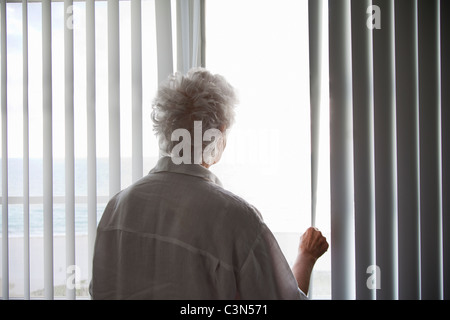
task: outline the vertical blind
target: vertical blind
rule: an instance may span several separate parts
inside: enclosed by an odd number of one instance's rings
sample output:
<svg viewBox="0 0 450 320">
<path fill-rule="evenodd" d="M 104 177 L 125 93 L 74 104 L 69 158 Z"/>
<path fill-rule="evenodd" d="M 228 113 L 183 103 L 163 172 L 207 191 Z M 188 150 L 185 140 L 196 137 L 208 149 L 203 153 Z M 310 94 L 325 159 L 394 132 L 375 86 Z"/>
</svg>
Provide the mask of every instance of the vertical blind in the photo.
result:
<svg viewBox="0 0 450 320">
<path fill-rule="evenodd" d="M 450 126 L 445 123 L 445 119 L 450 119 L 450 90 L 445 89 L 450 87 L 450 41 L 441 41 L 441 106 L 442 132 L 441 136 L 442 142 L 442 193 L 443 241 L 443 256 L 444 270 L 448 270 L 450 265 L 450 200 L 448 196 L 450 193 L 450 169 L 449 165 L 450 161 Z M 450 39 L 450 23 L 449 19 L 444 19 L 450 12 L 450 5 L 449 1 L 440 1 L 440 21 L 441 25 L 440 32 L 441 39 Z M 450 277 L 448 271 L 444 271 L 444 299 L 450 299 Z"/>
<path fill-rule="evenodd" d="M 449 163 L 449 99 L 448 95 L 449 81 L 449 24 L 446 18 L 450 12 L 448 1 L 430 0 L 375 0 L 371 1 L 332 0 L 328 1 L 330 107 L 331 219 L 332 297 L 336 299 L 450 299 L 449 230 Z"/>
<path fill-rule="evenodd" d="M 450 295 L 450 254 L 449 169 L 449 145 L 450 73 L 449 24 L 450 6 L 448 1 L 430 0 L 330 0 L 328 4 L 330 125 L 330 149 L 332 297 L 338 299 L 448 299 Z M 143 28 L 142 1 L 130 0 L 131 20 L 131 102 L 121 105 L 120 86 L 120 1 L 107 0 L 107 72 L 109 168 L 109 197 L 121 189 L 121 108 L 130 108 L 132 115 L 132 182 L 143 175 L 143 65 L 146 58 L 142 53 Z M 204 0 L 174 1 L 154 0 L 158 73 L 154 75 L 161 83 L 175 68 L 184 72 L 194 66 L 205 65 Z M 54 298 L 54 224 L 53 155 L 54 149 L 52 71 L 52 0 L 42 0 L 42 37 L 42 78 L 43 188 L 44 298 Z M 92 261 L 97 219 L 97 134 L 96 29 L 95 0 L 87 0 L 85 6 L 86 28 L 86 107 L 87 157 L 88 259 Z M 67 26 L 64 30 L 64 91 L 65 235 L 66 267 L 76 265 L 75 254 L 75 141 L 74 46 L 73 30 Z M 28 0 L 10 2 L 22 3 L 22 54 L 23 194 L 19 202 L 23 205 L 24 298 L 30 299 L 30 163 L 29 72 Z M 8 121 L 7 0 L 0 2 L 2 153 L 2 298 L 9 298 L 10 253 L 9 248 L 8 213 L 10 198 L 8 188 Z M 312 169 L 317 162 L 318 109 L 320 105 L 320 62 L 321 1 L 309 1 L 311 100 Z M 63 18 L 67 22 L 73 17 L 73 0 L 65 0 Z M 312 173 L 312 221 L 314 225 L 314 192 L 317 174 Z M 66 287 L 66 297 L 73 300 L 76 296 L 75 288 Z M 176 16 L 176 31 L 172 26 L 172 16 Z M 172 40 L 173 30 L 177 38 Z"/>
<path fill-rule="evenodd" d="M 2 156 L 2 298 L 9 299 L 11 256 L 9 240 L 9 200 L 14 198 L 14 202 L 23 205 L 23 298 L 30 299 L 30 239 L 30 200 L 43 204 L 43 298 L 51 299 L 55 298 L 55 263 L 54 204 L 63 201 L 65 214 L 65 246 L 67 281 L 73 281 L 72 265 L 76 267 L 75 204 L 80 201 L 75 195 L 76 185 L 75 142 L 75 113 L 82 111 L 75 101 L 74 38 L 73 21 L 79 18 L 74 11 L 74 0 L 64 0 L 64 12 L 58 11 L 61 16 L 56 18 L 64 21 L 63 43 L 52 43 L 53 29 L 52 19 L 54 2 L 50 0 L 34 1 L 41 5 L 42 41 L 42 87 L 33 89 L 42 91 L 42 197 L 30 197 L 30 140 L 29 95 L 30 91 L 28 74 L 29 68 L 28 34 L 29 30 L 28 1 L 10 1 L 2 0 L 0 6 L 1 62 Z M 107 81 L 109 160 L 109 192 L 107 196 L 97 194 L 98 157 L 97 152 L 98 118 L 97 101 L 98 81 L 95 77 L 98 63 L 96 56 L 96 38 L 102 30 L 96 30 L 96 0 L 87 0 L 83 8 L 86 28 L 84 53 L 86 61 L 85 86 L 86 126 L 81 130 L 86 130 L 86 177 L 87 197 L 80 199 L 87 204 L 87 247 L 83 254 L 87 254 L 88 262 L 92 261 L 97 221 L 98 201 L 107 199 L 123 188 L 122 177 L 121 129 L 121 108 L 131 108 L 131 182 L 143 177 L 143 66 L 146 58 L 143 54 L 143 37 L 149 33 L 143 29 L 143 19 L 155 21 L 157 72 L 152 75 L 156 83 L 165 80 L 173 71 L 172 17 L 176 16 L 178 51 L 178 70 L 182 71 L 204 64 L 204 0 L 179 1 L 151 0 L 155 11 L 153 17 L 144 16 L 142 8 L 145 3 L 139 0 L 123 0 L 130 4 L 131 72 L 131 99 L 123 104 L 120 96 L 121 81 L 125 81 L 120 72 L 121 52 L 120 26 L 121 0 L 106 0 L 106 34 L 99 37 L 107 37 Z M 10 2 L 22 5 L 22 44 L 23 140 L 13 142 L 23 144 L 23 192 L 21 197 L 10 197 L 8 190 L 8 141 L 12 141 L 8 134 L 8 75 L 7 7 Z M 54 65 L 53 46 L 63 51 L 64 79 L 64 173 L 65 185 L 63 198 L 54 195 L 54 179 L 60 179 L 54 169 L 54 126 L 55 103 L 53 90 L 56 79 L 52 77 Z M 77 295 L 75 286 L 66 285 L 66 299 L 75 299 Z M 91 268 L 88 267 L 88 282 L 91 277 Z"/>
<path fill-rule="evenodd" d="M 6 65 L 7 60 L 6 57 L 6 2 L 2 0 L 1 5 L 0 29 L 1 35 L 1 100 L 2 122 L 2 160 L 8 158 L 7 131 L 7 106 Z M 8 175 L 8 166 L 7 161 L 2 161 L 2 280 L 2 290 L 3 296 L 8 296 L 9 288 L 9 284 L 7 280 L 9 275 L 8 252 L 8 237 L 3 236 L 8 234 Z"/>
</svg>

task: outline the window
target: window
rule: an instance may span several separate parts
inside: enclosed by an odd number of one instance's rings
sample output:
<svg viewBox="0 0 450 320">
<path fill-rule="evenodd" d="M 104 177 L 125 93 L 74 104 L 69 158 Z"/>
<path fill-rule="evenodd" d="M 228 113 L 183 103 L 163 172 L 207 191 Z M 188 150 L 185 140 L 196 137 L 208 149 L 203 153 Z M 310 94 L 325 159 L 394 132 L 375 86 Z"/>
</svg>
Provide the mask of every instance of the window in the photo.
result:
<svg viewBox="0 0 450 320">
<path fill-rule="evenodd" d="M 293 263 L 296 256 L 300 235 L 311 225 L 311 163 L 309 78 L 308 1 L 283 0 L 274 5 L 272 1 L 250 0 L 223 0 L 206 2 L 206 67 L 213 72 L 224 75 L 239 92 L 240 103 L 236 111 L 236 122 L 230 132 L 226 149 L 220 162 L 211 168 L 223 182 L 224 186 L 257 207 L 269 227 L 274 233 L 289 263 Z M 320 166 L 319 199 L 316 226 L 320 228 L 329 240 L 329 207 L 327 181 L 328 164 L 324 161 Z M 316 265 L 312 282 L 312 290 L 314 298 L 327 298 L 331 295 L 329 253 L 325 253 Z M 321 159 L 326 160 L 328 152 L 324 139 L 321 150 Z M 327 138 L 326 116 L 322 125 L 325 130 L 321 135 L 323 139 Z M 326 115 L 326 109 L 321 112 Z"/>
<path fill-rule="evenodd" d="M 88 200 L 87 159 L 88 140 L 96 140 L 96 219 L 99 220 L 109 197 L 109 147 L 108 75 L 108 36 L 107 1 L 95 1 L 95 29 L 87 30 L 95 35 L 95 115 L 96 137 L 88 136 L 88 124 L 86 88 L 87 67 L 86 60 L 86 3 L 76 1 L 70 11 L 72 20 L 65 19 L 63 2 L 51 2 L 52 89 L 53 133 L 52 137 L 53 155 L 53 251 L 54 297 L 66 296 L 67 269 L 66 264 L 65 150 L 66 144 L 64 74 L 64 26 L 73 22 L 74 110 L 74 136 L 75 236 L 76 293 L 78 297 L 88 297 L 89 258 L 88 253 Z M 23 166 L 24 162 L 23 89 L 23 52 L 22 3 L 6 3 L 7 44 L 8 176 L 8 233 L 9 265 L 9 297 L 44 297 L 44 260 L 43 158 L 43 142 L 42 74 L 43 70 L 42 53 L 42 2 L 28 3 L 28 50 L 29 184 L 29 289 L 26 289 L 24 250 L 24 197 Z M 132 134 L 132 105 L 131 1 L 119 1 L 120 77 L 120 143 L 121 189 L 132 183 L 132 150 L 131 146 Z M 142 145 L 143 163 L 142 172 L 148 172 L 157 161 L 158 150 L 150 123 L 151 101 L 157 88 L 155 18 L 154 1 L 141 1 L 142 28 L 142 85 L 145 89 L 142 93 Z"/>
<path fill-rule="evenodd" d="M 44 1 L 30 2 L 24 11 L 21 3 L 7 1 L 2 16 L 6 25 L 6 42 L 1 45 L 7 49 L 5 69 L 6 101 L 2 131 L 2 162 L 8 173 L 2 176 L 2 196 L 1 247 L 2 297 L 63 297 L 88 297 L 90 253 L 93 245 L 92 228 L 100 218 L 113 189 L 123 189 L 135 180 L 134 170 L 146 174 L 158 160 L 158 148 L 150 121 L 151 104 L 162 69 L 160 61 L 164 61 L 164 71 L 183 64 L 186 42 L 180 41 L 177 2 L 155 1 L 113 0 L 109 1 L 75 1 L 67 9 L 63 2 Z M 206 2 L 206 68 L 223 75 L 238 89 L 240 97 L 236 122 L 228 138 L 227 148 L 220 162 L 211 169 L 221 180 L 226 188 L 239 195 L 258 208 L 277 239 L 290 264 L 294 262 L 300 235 L 311 223 L 311 168 L 308 30 L 308 1 L 280 0 L 276 5 L 267 0 L 216 0 Z M 329 240 L 329 191 L 328 108 L 322 108 L 318 198 L 316 224 Z M 329 298 L 331 294 L 330 283 L 330 253 L 326 253 L 315 266 L 311 288 L 313 298 Z M 72 62 L 66 62 L 65 31 L 68 24 L 73 31 L 73 116 L 67 123 L 65 93 L 67 80 L 65 70 Z M 42 51 L 51 47 L 51 91 L 43 92 L 43 77 L 49 69 Z M 47 93 L 52 109 L 50 142 L 43 132 L 47 131 L 43 102 Z M 50 193 L 43 185 L 50 179 L 42 170 L 49 162 L 43 149 L 49 144 L 52 148 Z M 72 185 L 74 202 L 73 237 L 70 213 L 70 192 L 66 184 Z M 141 124 L 133 116 L 136 93 L 142 116 Z M 68 290 L 68 272 L 75 274 L 75 292 Z M 66 256 L 73 256 L 75 269 L 67 268 Z M 46 27 L 50 16 L 50 41 L 44 40 Z M 140 140 L 142 144 L 137 154 L 130 141 Z M 109 34 L 113 34 L 118 50 L 110 47 Z M 328 94 L 322 96 L 322 106 L 328 105 Z M 73 152 L 73 182 L 69 157 Z M 44 205 L 50 194 L 51 211 Z M 116 58 L 117 64 L 111 67 L 108 62 Z M 50 211 L 52 218 L 49 229 L 47 218 Z M 142 74 L 133 74 L 137 65 Z M 133 91 L 142 83 L 142 92 Z M 328 74 L 325 58 L 323 73 Z M 111 78 L 118 87 L 110 87 Z M 142 34 L 136 37 L 136 26 Z M 111 121 L 110 114 L 119 111 Z M 73 134 L 73 151 L 70 143 Z M 173 40 L 164 42 L 171 35 Z M 324 47 L 328 39 L 324 36 Z"/>
</svg>

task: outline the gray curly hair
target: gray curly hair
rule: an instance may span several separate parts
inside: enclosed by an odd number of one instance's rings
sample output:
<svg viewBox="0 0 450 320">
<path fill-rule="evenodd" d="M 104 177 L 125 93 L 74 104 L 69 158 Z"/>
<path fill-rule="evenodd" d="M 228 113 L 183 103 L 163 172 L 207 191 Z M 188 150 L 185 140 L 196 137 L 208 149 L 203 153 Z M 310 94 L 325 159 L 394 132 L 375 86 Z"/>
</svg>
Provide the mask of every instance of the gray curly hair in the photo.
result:
<svg viewBox="0 0 450 320">
<path fill-rule="evenodd" d="M 194 121 L 201 121 L 202 125 L 202 136 L 207 129 L 217 129 L 223 131 L 230 128 L 234 122 L 235 116 L 235 107 L 238 102 L 237 96 L 235 90 L 226 80 L 223 76 L 211 73 L 203 68 L 193 68 L 184 75 L 180 73 L 176 73 L 172 75 L 164 82 L 160 86 L 153 101 L 152 110 L 153 129 L 159 140 L 160 152 L 164 155 L 170 155 L 173 147 L 179 142 L 171 140 L 172 132 L 177 129 L 185 129 L 189 131 L 192 137 L 194 133 Z M 203 148 L 210 142 L 203 142 Z"/>
</svg>

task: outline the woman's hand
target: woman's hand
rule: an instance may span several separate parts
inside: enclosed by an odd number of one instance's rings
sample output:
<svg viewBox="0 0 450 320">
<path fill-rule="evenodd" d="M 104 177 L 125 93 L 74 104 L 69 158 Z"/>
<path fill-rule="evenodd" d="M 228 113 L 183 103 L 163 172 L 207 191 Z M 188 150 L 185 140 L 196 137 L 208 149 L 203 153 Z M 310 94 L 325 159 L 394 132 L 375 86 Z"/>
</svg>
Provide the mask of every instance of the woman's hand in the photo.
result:
<svg viewBox="0 0 450 320">
<path fill-rule="evenodd" d="M 301 236 L 300 241 L 298 254 L 301 255 L 307 256 L 314 260 L 314 262 L 327 251 L 329 246 L 326 239 L 318 229 L 313 227 L 311 227 L 306 230 L 306 232 Z"/>
<path fill-rule="evenodd" d="M 293 267 L 292 270 L 297 281 L 299 287 L 306 295 L 308 292 L 311 274 L 316 260 L 326 252 L 329 246 L 326 239 L 318 229 L 310 226 L 301 237 L 298 251 L 298 255 Z"/>
</svg>

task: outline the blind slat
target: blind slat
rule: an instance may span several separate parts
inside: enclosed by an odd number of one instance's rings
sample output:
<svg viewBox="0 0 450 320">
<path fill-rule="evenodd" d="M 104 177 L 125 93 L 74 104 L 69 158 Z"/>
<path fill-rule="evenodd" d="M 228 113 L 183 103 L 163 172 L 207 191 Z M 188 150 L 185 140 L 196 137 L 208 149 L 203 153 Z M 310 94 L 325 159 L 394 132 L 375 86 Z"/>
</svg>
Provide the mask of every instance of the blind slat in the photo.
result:
<svg viewBox="0 0 450 320">
<path fill-rule="evenodd" d="M 23 59 L 23 208 L 24 230 L 24 290 L 24 299 L 30 299 L 30 245 L 29 232 L 30 228 L 29 213 L 29 131 L 28 98 L 28 0 L 22 0 L 22 25 L 23 39 L 22 43 L 23 47 L 22 49 Z"/>
<path fill-rule="evenodd" d="M 89 282 L 92 277 L 92 264 L 95 241 L 97 222 L 97 188 L 96 149 L 96 88 L 95 44 L 95 0 L 87 0 L 86 5 L 86 88 L 87 128 L 87 166 L 88 218 L 88 255 L 89 259 L 88 274 Z"/>
<path fill-rule="evenodd" d="M 204 61 L 203 57 L 201 55 L 204 51 L 203 34 L 204 24 L 202 24 L 204 11 L 204 1 L 198 0 L 177 0 L 177 49 L 178 63 L 177 70 L 185 74 L 190 68 L 201 66 Z"/>
<path fill-rule="evenodd" d="M 191 55 L 192 33 L 190 29 L 190 4 L 192 0 L 177 0 L 177 53 L 177 62 L 178 64 L 177 69 L 179 72 L 186 73 L 190 69 L 191 65 Z"/>
<path fill-rule="evenodd" d="M 75 190 L 74 153 L 74 69 L 73 36 L 73 30 L 65 22 L 64 27 L 64 58 L 65 80 L 65 218 L 66 228 L 65 232 L 66 246 L 66 270 L 69 270 L 69 266 L 75 265 Z M 73 13 L 73 0 L 64 0 L 64 21 L 68 21 Z M 75 287 L 66 286 L 66 299 L 75 299 Z M 70 272 L 66 274 L 68 280 L 72 275 Z"/>
<path fill-rule="evenodd" d="M 142 177 L 143 173 L 143 142 L 142 113 L 142 42 L 141 19 L 141 0 L 131 0 L 131 40 L 132 62 L 132 181 L 136 181 Z"/>
<path fill-rule="evenodd" d="M 52 63 L 51 58 L 52 54 L 51 45 L 51 0 L 44 0 L 42 4 L 42 72 L 43 78 L 42 82 L 43 88 L 43 199 L 44 221 L 44 298 L 49 299 L 53 299 L 54 294 L 53 261 L 53 167 L 52 124 Z"/>
<path fill-rule="evenodd" d="M 440 21 L 441 25 L 440 34 L 441 56 L 441 114 L 442 136 L 442 189 L 443 245 L 444 295 L 444 299 L 450 300 L 450 197 L 446 196 L 450 194 L 450 126 L 449 122 L 450 116 L 450 91 L 444 88 L 450 88 L 450 40 L 450 19 L 447 18 L 450 16 L 450 1 L 440 1 Z"/>
<path fill-rule="evenodd" d="M 158 81 L 160 83 L 168 78 L 168 76 L 173 73 L 173 61 L 172 38 L 171 6 L 171 1 L 163 0 L 155 0 L 155 11 L 156 31 L 157 53 Z"/>
<path fill-rule="evenodd" d="M 372 58 L 372 30 L 366 27 L 367 9 L 371 4 L 371 0 L 364 1 L 352 1 L 351 11 L 352 27 L 352 56 L 353 98 L 353 132 L 354 154 L 354 171 L 355 223 L 355 254 L 356 298 L 367 300 L 375 298 L 375 290 L 367 286 L 368 273 L 366 269 L 375 264 L 375 210 L 374 187 L 374 147 L 373 124 L 373 81 Z"/>
<path fill-rule="evenodd" d="M 372 3 L 378 6 L 383 17 L 381 29 L 373 31 L 373 59 L 374 81 L 374 117 L 375 175 L 375 191 L 376 197 L 375 201 L 376 215 L 376 263 L 382 273 L 380 281 L 381 287 L 377 292 L 377 299 L 397 299 L 397 240 L 396 161 L 395 141 L 396 137 L 395 126 L 395 88 L 394 13 L 393 2 L 389 0 L 377 0 Z"/>
<path fill-rule="evenodd" d="M 395 46 L 396 68 L 396 95 L 397 149 L 398 191 L 398 259 L 399 299 L 420 299 L 420 226 L 419 222 L 420 212 L 418 136 L 418 83 L 417 40 L 417 1 L 413 0 L 395 1 Z"/>
<path fill-rule="evenodd" d="M 319 161 L 319 142 L 321 90 L 321 79 L 322 39 L 322 0 L 309 0 L 308 4 L 309 34 L 310 85 L 311 139 L 311 225 L 315 227 L 317 198 L 318 169 Z"/>
<path fill-rule="evenodd" d="M 108 0 L 107 6 L 108 24 L 108 80 L 109 126 L 109 194 L 110 198 L 121 190 L 121 176 L 120 137 L 120 59 L 119 54 L 120 50 L 119 35 L 119 0 Z"/>
<path fill-rule="evenodd" d="M 200 4 L 200 28 L 199 35 L 200 41 L 199 48 L 200 46 L 199 53 L 199 65 L 202 67 L 206 67 L 206 5 L 205 0 L 199 0 Z M 322 0 L 319 0 L 320 4 Z"/>
<path fill-rule="evenodd" d="M 439 0 L 418 0 L 418 23 L 419 89 L 419 116 L 420 148 L 420 175 L 421 247 L 422 299 L 442 299 L 442 223 L 441 200 L 441 151 L 440 98 L 440 66 L 439 43 Z"/>
<path fill-rule="evenodd" d="M 351 63 L 350 22 L 350 1 L 346 0 L 333 1 L 329 0 L 329 61 L 330 83 L 330 181 L 331 209 L 331 244 L 332 299 L 353 299 L 355 283 L 354 274 L 354 241 L 353 206 L 352 129 Z"/>
<path fill-rule="evenodd" d="M 201 4 L 200 0 L 190 0 L 190 10 L 192 18 L 191 24 L 193 25 L 189 28 L 192 30 L 192 38 L 191 59 L 190 63 L 191 67 L 197 66 L 201 66 L 201 61 L 200 57 L 201 51 L 201 45 L 200 47 L 201 37 L 200 31 L 201 25 L 201 21 L 200 17 L 201 13 Z"/>
<path fill-rule="evenodd" d="M 2 199 L 3 197 L 2 206 L 2 293 L 3 299 L 9 299 L 9 259 L 8 228 L 8 143 L 7 128 L 8 124 L 7 119 L 7 46 L 6 13 L 6 0 L 2 0 L 1 3 L 0 21 L 1 35 L 1 104 L 2 120 Z"/>
</svg>

